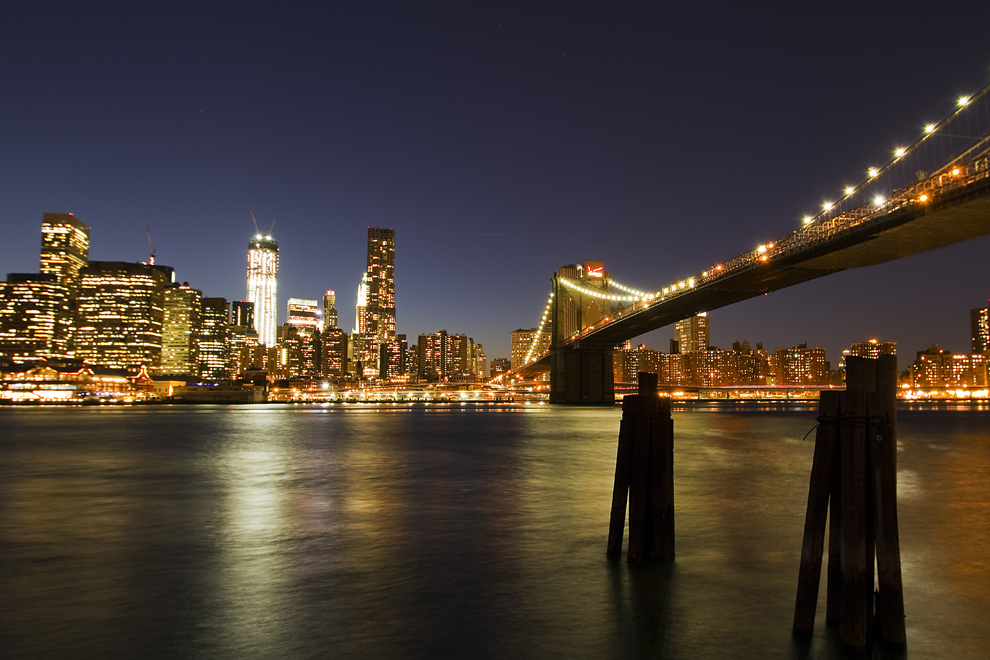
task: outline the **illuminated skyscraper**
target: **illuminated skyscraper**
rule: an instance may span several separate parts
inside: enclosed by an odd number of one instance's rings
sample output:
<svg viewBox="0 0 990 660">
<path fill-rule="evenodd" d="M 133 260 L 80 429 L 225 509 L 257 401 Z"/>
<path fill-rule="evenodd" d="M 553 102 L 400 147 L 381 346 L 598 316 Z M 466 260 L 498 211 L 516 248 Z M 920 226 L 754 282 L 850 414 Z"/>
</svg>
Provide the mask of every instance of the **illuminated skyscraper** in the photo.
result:
<svg viewBox="0 0 990 660">
<path fill-rule="evenodd" d="M 971 310 L 972 353 L 977 354 L 990 352 L 990 307 L 987 308 Z"/>
<path fill-rule="evenodd" d="M 202 293 L 186 284 L 167 287 L 164 294 L 164 318 L 162 334 L 162 358 L 161 365 L 162 373 L 196 375 L 198 371 L 198 339 Z"/>
<path fill-rule="evenodd" d="M 685 354 L 695 351 L 704 351 L 708 349 L 710 335 L 707 314 L 703 312 L 675 323 L 674 336 L 680 354 Z"/>
<path fill-rule="evenodd" d="M 223 380 L 228 377 L 229 341 L 228 306 L 227 299 L 220 297 L 202 298 L 200 309 L 200 326 L 196 341 L 197 349 L 197 366 L 200 377 L 206 380 L 215 381 Z"/>
<path fill-rule="evenodd" d="M 68 342 L 72 321 L 72 314 L 67 287 L 57 281 L 55 274 L 49 273 L 15 274 L 8 274 L 7 282 L 0 282 L 0 356 L 8 357 L 16 362 L 68 356 Z"/>
<path fill-rule="evenodd" d="M 395 344 L 396 322 L 394 271 L 395 238 L 394 229 L 387 229 L 368 227 L 367 259 L 367 301 L 365 313 L 364 350 L 368 363 L 364 366 L 367 371 L 379 372 L 380 345 L 385 344 Z M 391 347 L 388 353 L 392 354 L 398 352 Z"/>
<path fill-rule="evenodd" d="M 337 311 L 335 307 L 335 292 L 332 290 L 327 290 L 323 297 L 323 319 L 322 332 L 331 329 L 336 329 L 338 322 Z"/>
<path fill-rule="evenodd" d="M 261 344 L 268 346 L 274 346 L 276 342 L 277 308 L 278 243 L 272 236 L 256 234 L 249 243 L 247 278 L 247 300 L 254 303 L 255 325 Z"/>
<path fill-rule="evenodd" d="M 79 272 L 88 262 L 90 228 L 70 213 L 43 213 L 42 238 L 40 256 L 40 272 L 54 274 L 58 282 L 66 286 L 70 291 L 70 295 L 74 295 L 79 285 Z"/>
<path fill-rule="evenodd" d="M 116 368 L 124 368 L 143 365 L 157 372 L 161 364 L 165 287 L 172 280 L 171 268 L 136 263 L 114 262 L 91 262 L 81 269 L 77 308 L 76 356 L 95 364 Z"/>
<path fill-rule="evenodd" d="M 297 342 L 298 358 L 298 366 L 292 375 L 315 376 L 319 371 L 321 366 L 318 354 L 320 320 L 317 313 L 318 301 L 307 299 L 290 298 L 287 306 L 288 318 L 282 335 L 284 339 L 292 339 Z M 288 332 L 291 327 L 295 332 Z"/>
</svg>

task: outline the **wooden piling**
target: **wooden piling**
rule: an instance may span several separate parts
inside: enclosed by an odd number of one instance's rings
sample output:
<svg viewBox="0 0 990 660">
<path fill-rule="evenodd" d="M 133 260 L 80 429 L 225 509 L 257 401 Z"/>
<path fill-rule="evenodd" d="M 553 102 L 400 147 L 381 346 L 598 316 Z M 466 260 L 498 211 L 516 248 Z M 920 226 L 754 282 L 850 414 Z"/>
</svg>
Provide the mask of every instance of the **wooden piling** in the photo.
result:
<svg viewBox="0 0 990 660">
<path fill-rule="evenodd" d="M 634 404 L 634 396 L 628 396 L 623 401 L 623 417 L 620 424 L 610 519 L 607 555 L 611 557 L 618 557 L 621 553 L 626 514 L 626 507 L 630 482 L 635 430 L 635 425 L 631 415 L 627 419 L 627 408 L 631 409 Z"/>
<path fill-rule="evenodd" d="M 824 547 L 824 539 L 829 507 L 829 497 L 835 472 L 836 450 L 836 424 L 820 422 L 816 434 L 815 449 L 809 490 L 794 620 L 794 629 L 801 633 L 810 633 L 813 629 L 817 605 Z M 820 409 L 821 415 L 836 419 L 839 409 L 839 392 L 822 392 Z"/>
<path fill-rule="evenodd" d="M 795 609 L 794 630 L 805 635 L 813 630 L 821 566 L 826 510 L 829 532 L 826 621 L 839 624 L 842 641 L 852 646 L 864 648 L 876 620 L 876 629 L 888 643 L 905 643 L 903 597 L 901 579 L 896 504 L 896 357 L 884 355 L 879 361 L 853 357 L 847 360 L 847 391 L 840 393 L 825 392 L 821 394 L 819 424 L 810 485 Z M 880 595 L 874 600 L 874 567 Z"/>
<path fill-rule="evenodd" d="M 608 556 L 617 557 L 621 552 L 626 509 L 626 498 L 628 494 L 629 532 L 627 559 L 631 562 L 650 560 L 670 561 L 674 555 L 673 452 L 673 430 L 668 401 L 657 396 L 657 374 L 639 373 L 639 394 L 625 397 L 623 401 L 623 417 L 620 423 L 619 442 L 609 524 Z"/>
<path fill-rule="evenodd" d="M 840 480 L 842 492 L 841 551 L 842 581 L 840 635 L 844 642 L 855 647 L 865 647 L 868 629 L 867 609 L 872 610 L 872 581 L 867 585 L 866 544 L 867 531 L 866 482 L 866 450 L 865 441 L 866 393 L 858 390 L 848 390 L 841 394 L 842 424 L 840 428 Z"/>
</svg>

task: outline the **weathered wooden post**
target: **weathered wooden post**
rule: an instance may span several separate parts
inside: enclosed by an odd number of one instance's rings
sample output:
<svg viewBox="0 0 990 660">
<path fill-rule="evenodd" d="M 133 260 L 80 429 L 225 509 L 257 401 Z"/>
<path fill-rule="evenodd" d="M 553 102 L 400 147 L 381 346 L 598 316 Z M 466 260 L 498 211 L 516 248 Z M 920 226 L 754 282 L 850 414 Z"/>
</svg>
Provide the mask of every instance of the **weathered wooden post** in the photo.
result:
<svg viewBox="0 0 990 660">
<path fill-rule="evenodd" d="M 849 357 L 847 361 L 847 391 L 821 393 L 819 423 L 810 485 L 795 609 L 794 630 L 806 634 L 813 630 L 821 571 L 826 515 L 829 527 L 829 547 L 826 621 L 839 624 L 842 641 L 856 647 L 864 647 L 876 616 L 879 634 L 890 643 L 904 644 L 904 616 L 896 506 L 896 356 L 883 356 L 878 360 Z M 878 597 L 874 604 L 874 565 L 877 569 Z"/>
<path fill-rule="evenodd" d="M 626 396 L 623 400 L 623 414 L 620 426 L 610 520 L 607 554 L 611 557 L 618 557 L 621 553 L 627 498 L 629 507 L 629 538 L 627 558 L 630 562 L 646 560 L 671 561 L 674 556 L 673 443 L 673 432 L 669 400 L 658 396 L 656 374 L 640 372 L 639 376 L 639 394 Z"/>
</svg>

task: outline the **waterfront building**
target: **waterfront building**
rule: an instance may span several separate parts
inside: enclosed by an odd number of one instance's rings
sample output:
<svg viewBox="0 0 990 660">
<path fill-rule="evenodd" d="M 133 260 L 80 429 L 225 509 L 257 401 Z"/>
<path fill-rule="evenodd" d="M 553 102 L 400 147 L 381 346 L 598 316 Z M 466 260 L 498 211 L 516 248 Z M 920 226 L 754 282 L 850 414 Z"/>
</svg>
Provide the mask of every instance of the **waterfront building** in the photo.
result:
<svg viewBox="0 0 990 660">
<path fill-rule="evenodd" d="M 229 346 L 228 304 L 226 299 L 221 297 L 207 297 L 202 299 L 200 309 L 200 327 L 197 337 L 198 372 L 201 379 L 217 382 L 228 378 Z"/>
<path fill-rule="evenodd" d="M 230 325 L 235 326 L 242 326 L 250 328 L 255 328 L 254 317 L 254 303 L 249 301 L 242 301 L 233 301 L 231 304 L 231 314 Z"/>
<path fill-rule="evenodd" d="M 929 349 L 917 352 L 917 357 L 910 370 L 912 386 L 916 388 L 941 388 L 984 387 L 988 386 L 987 357 L 983 354 L 963 355 L 939 349 L 937 345 L 932 345 Z"/>
<path fill-rule="evenodd" d="M 347 375 L 348 334 L 340 329 L 335 327 L 326 329 L 321 335 L 321 371 L 324 377 L 335 379 L 344 379 Z"/>
<path fill-rule="evenodd" d="M 232 325 L 227 328 L 229 337 L 228 346 L 227 377 L 233 379 L 242 377 L 247 371 L 263 369 L 265 364 L 265 354 L 264 347 L 260 347 L 257 333 L 252 326 Z"/>
<path fill-rule="evenodd" d="M 80 281 L 80 270 L 88 264 L 90 228 L 71 213 L 44 213 L 41 231 L 40 272 L 53 274 L 58 282 L 67 287 L 71 296 L 75 297 Z"/>
<path fill-rule="evenodd" d="M 742 342 L 733 342 L 733 350 L 737 352 L 737 385 L 765 385 L 771 373 L 768 356 L 761 343 L 756 343 L 756 349 L 752 349 L 747 339 Z"/>
<path fill-rule="evenodd" d="M 712 346 L 703 350 L 697 350 L 684 354 L 688 375 L 687 384 L 703 387 L 724 387 L 738 384 L 738 353 L 733 350 L 720 350 Z"/>
<path fill-rule="evenodd" d="M 436 333 L 428 334 L 420 334 L 418 339 L 416 360 L 417 376 L 429 382 L 444 380 L 451 371 L 450 341 L 446 330 L 442 330 Z"/>
<path fill-rule="evenodd" d="M 9 358 L 18 363 L 56 357 L 68 357 L 70 353 L 70 339 L 73 326 L 73 314 L 67 285 L 59 281 L 55 273 L 37 273 L 27 274 L 9 273 L 6 282 L 0 282 L 0 355 Z"/>
<path fill-rule="evenodd" d="M 775 349 L 775 364 L 776 370 L 774 384 L 779 386 L 790 385 L 804 386 L 823 385 L 829 385 L 830 365 L 825 359 L 825 350 L 821 347 L 808 348 L 803 342 L 796 347 Z"/>
<path fill-rule="evenodd" d="M 321 329 L 323 331 L 330 329 L 336 329 L 338 326 L 338 320 L 337 311 L 335 307 L 335 292 L 332 290 L 327 290 L 323 297 L 323 325 Z"/>
<path fill-rule="evenodd" d="M 703 312 L 675 323 L 674 333 L 677 344 L 678 353 L 684 354 L 696 351 L 707 351 L 710 341 L 710 334 L 707 313 Z"/>
<path fill-rule="evenodd" d="M 142 365 L 155 373 L 161 367 L 165 288 L 173 279 L 172 268 L 137 263 L 94 261 L 81 269 L 77 306 L 76 357 L 84 359 L 93 364 L 114 368 L 125 368 Z"/>
<path fill-rule="evenodd" d="M 287 324 L 296 330 L 294 341 L 294 345 L 299 352 L 299 372 L 292 375 L 314 376 L 318 375 L 321 364 L 319 353 L 320 347 L 319 336 L 321 323 L 318 312 L 318 300 L 290 298 L 287 305 Z M 287 339 L 291 337 L 287 332 L 282 335 Z"/>
<path fill-rule="evenodd" d="M 972 354 L 986 354 L 990 353 L 990 307 L 987 308 L 971 310 L 971 322 Z"/>
<path fill-rule="evenodd" d="M 166 287 L 164 293 L 164 314 L 163 319 L 161 372 L 167 374 L 180 374 L 197 375 L 199 370 L 198 361 L 198 336 L 200 327 L 200 310 L 202 299 L 202 292 L 185 284 L 173 284 Z"/>
<path fill-rule="evenodd" d="M 247 301 L 254 303 L 255 329 L 257 330 L 261 344 L 267 346 L 276 346 L 277 312 L 277 279 L 279 263 L 278 243 L 272 236 L 256 234 L 249 243 L 247 275 Z"/>
<path fill-rule="evenodd" d="M 384 340 L 378 345 L 379 351 L 378 360 L 379 370 L 378 377 L 384 381 L 388 381 L 396 379 L 401 375 L 401 367 L 403 360 L 402 353 L 402 349 L 396 337 L 392 336 Z"/>
</svg>

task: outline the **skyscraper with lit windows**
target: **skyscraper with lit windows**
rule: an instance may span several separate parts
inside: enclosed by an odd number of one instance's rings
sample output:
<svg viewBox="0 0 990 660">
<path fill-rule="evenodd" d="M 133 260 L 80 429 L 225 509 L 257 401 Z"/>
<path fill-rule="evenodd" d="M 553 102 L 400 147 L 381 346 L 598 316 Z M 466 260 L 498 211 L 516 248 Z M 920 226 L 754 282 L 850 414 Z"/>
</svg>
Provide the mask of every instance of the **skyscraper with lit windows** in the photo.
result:
<svg viewBox="0 0 990 660">
<path fill-rule="evenodd" d="M 987 308 L 971 310 L 972 354 L 990 353 L 990 307 Z"/>
<path fill-rule="evenodd" d="M 58 282 L 70 289 L 70 295 L 74 296 L 79 285 L 79 272 L 88 262 L 90 228 L 71 213 L 43 213 L 42 236 L 40 255 L 40 272 L 54 274 Z"/>
<path fill-rule="evenodd" d="M 327 290 L 323 297 L 323 317 L 322 332 L 331 329 L 336 329 L 338 325 L 337 311 L 335 307 L 335 294 L 334 290 Z"/>
<path fill-rule="evenodd" d="M 38 273 L 24 274 L 10 273 L 6 282 L 0 282 L 0 356 L 11 358 L 15 363 L 55 357 L 67 357 L 69 335 L 72 324 L 72 315 L 67 286 L 58 282 L 54 273 Z"/>
<path fill-rule="evenodd" d="M 272 236 L 256 234 L 249 243 L 247 275 L 247 300 L 254 303 L 254 320 L 260 343 L 266 346 L 276 345 L 277 308 L 278 243 Z"/>
<path fill-rule="evenodd" d="M 171 268 L 137 263 L 115 262 L 91 262 L 80 270 L 80 282 L 77 304 L 76 356 L 94 364 L 117 368 L 124 368 L 143 365 L 156 372 L 161 367 L 165 293 L 165 288 L 174 278 Z"/>
<path fill-rule="evenodd" d="M 366 369 L 379 373 L 379 357 L 381 344 L 395 344 L 396 324 L 394 269 L 395 238 L 394 229 L 388 229 L 369 227 L 367 249 L 367 303 L 365 311 L 365 342 L 364 350 L 370 364 L 365 365 Z"/>
</svg>

